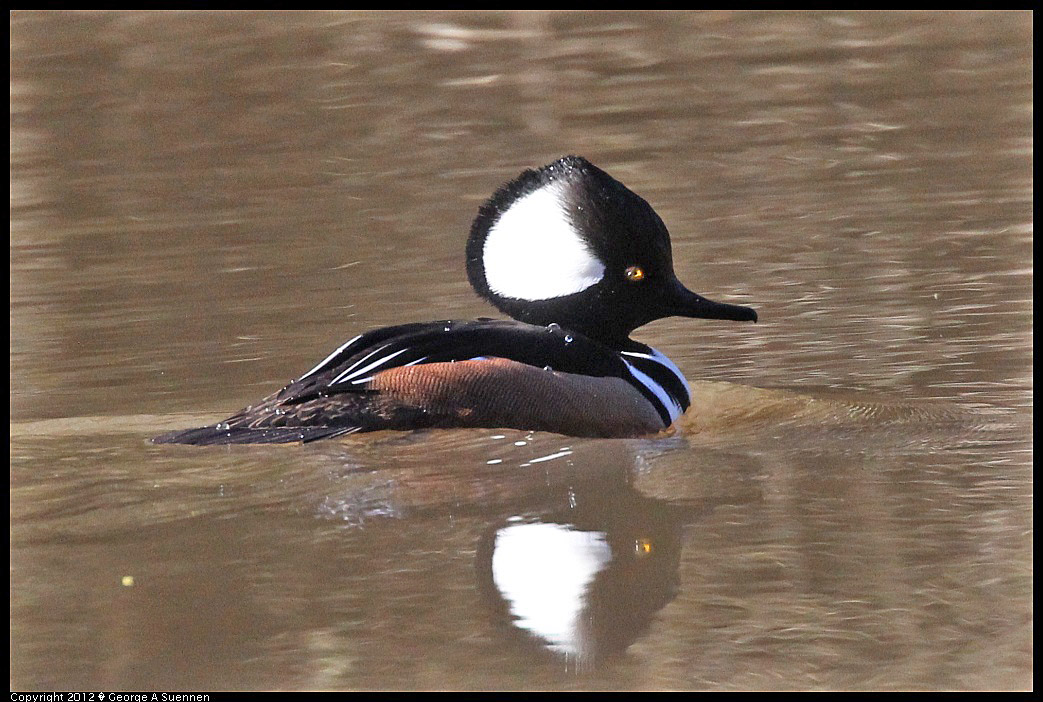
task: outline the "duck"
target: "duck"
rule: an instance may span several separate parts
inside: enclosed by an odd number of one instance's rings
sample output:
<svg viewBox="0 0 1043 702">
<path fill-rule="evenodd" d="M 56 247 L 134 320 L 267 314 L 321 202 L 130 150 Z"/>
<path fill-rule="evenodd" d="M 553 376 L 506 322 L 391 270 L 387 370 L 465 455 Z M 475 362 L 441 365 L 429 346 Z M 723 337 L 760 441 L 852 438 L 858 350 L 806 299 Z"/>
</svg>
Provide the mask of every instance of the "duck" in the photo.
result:
<svg viewBox="0 0 1043 702">
<path fill-rule="evenodd" d="M 510 319 L 437 320 L 378 328 L 352 337 L 286 387 L 212 425 L 167 433 L 151 440 L 161 444 L 219 445 L 309 442 L 361 432 L 439 428 L 488 428 L 542 431 L 577 437 L 635 437 L 667 431 L 691 405 L 691 388 L 678 366 L 660 351 L 631 338 L 632 332 L 650 322 L 671 316 L 756 323 L 755 309 L 711 300 L 686 288 L 674 273 L 670 235 L 662 219 L 648 202 L 582 156 L 565 156 L 545 166 L 527 170 L 502 186 L 479 208 L 466 243 L 466 272 L 473 290 Z"/>
</svg>

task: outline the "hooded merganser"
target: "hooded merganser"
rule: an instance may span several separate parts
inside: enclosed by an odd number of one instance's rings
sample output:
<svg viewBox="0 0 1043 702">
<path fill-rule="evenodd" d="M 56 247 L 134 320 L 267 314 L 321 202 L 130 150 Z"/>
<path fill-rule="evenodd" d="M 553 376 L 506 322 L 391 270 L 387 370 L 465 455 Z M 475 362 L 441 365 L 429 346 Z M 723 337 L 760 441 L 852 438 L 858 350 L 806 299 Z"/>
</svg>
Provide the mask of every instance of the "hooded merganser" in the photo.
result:
<svg viewBox="0 0 1043 702">
<path fill-rule="evenodd" d="M 381 328 L 354 337 L 281 391 L 215 425 L 162 435 L 152 441 L 200 445 L 308 441 L 362 431 L 437 427 L 508 428 L 548 431 L 577 436 L 622 437 L 656 433 L 669 427 L 691 404 L 686 377 L 667 356 L 628 337 L 633 329 L 668 315 L 756 322 L 754 309 L 714 302 L 687 290 L 674 275 L 669 231 L 649 203 L 582 157 L 568 156 L 536 170 L 528 170 L 502 187 L 479 209 L 466 246 L 468 278 L 478 294 L 515 320 L 438 321 Z"/>
</svg>

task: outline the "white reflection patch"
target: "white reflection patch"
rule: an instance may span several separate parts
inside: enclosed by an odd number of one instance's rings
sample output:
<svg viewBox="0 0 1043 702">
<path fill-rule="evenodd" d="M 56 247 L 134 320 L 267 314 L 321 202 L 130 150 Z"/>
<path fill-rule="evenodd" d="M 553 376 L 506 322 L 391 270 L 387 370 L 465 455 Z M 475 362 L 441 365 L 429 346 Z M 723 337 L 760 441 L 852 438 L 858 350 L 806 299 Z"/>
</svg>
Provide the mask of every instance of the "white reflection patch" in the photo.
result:
<svg viewBox="0 0 1043 702">
<path fill-rule="evenodd" d="M 583 652 L 584 637 L 581 615 L 586 604 L 586 593 L 597 574 L 606 568 L 613 555 L 603 532 L 577 531 L 560 524 L 531 523 L 512 525 L 499 530 L 496 536 L 492 558 L 492 572 L 495 585 L 508 603 L 512 614 L 516 619 L 515 625 L 536 635 L 548 643 L 550 648 L 561 653 L 578 654 Z"/>
</svg>

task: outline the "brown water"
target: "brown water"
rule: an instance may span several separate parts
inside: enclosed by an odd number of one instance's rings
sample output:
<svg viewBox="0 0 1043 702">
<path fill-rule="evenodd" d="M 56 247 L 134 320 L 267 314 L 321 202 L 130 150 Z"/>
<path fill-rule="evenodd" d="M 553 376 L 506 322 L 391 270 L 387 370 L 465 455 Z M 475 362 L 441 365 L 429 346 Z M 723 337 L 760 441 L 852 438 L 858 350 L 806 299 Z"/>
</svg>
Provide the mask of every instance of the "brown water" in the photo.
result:
<svg viewBox="0 0 1043 702">
<path fill-rule="evenodd" d="M 44 14 L 17 12 L 11 17 L 11 689 L 906 689 L 1029 688 L 1032 674 L 1032 163 L 1031 20 L 1027 13 Z M 450 431 L 372 435 L 304 446 L 197 449 L 146 443 L 161 431 L 219 420 L 305 371 L 345 339 L 379 324 L 491 314 L 466 284 L 462 245 L 477 205 L 508 177 L 567 153 L 583 154 L 649 199 L 672 230 L 678 276 L 697 292 L 758 308 L 760 325 L 665 319 L 636 334 L 671 356 L 693 381 L 696 405 L 671 437 L 606 442 L 520 432 Z"/>
</svg>

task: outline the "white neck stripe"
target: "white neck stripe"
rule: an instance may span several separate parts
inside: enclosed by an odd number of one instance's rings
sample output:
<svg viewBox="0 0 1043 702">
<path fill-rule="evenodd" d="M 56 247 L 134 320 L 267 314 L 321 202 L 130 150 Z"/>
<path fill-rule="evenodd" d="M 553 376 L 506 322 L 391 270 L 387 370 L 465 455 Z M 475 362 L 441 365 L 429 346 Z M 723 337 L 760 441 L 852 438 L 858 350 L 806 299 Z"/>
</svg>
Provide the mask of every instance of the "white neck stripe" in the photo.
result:
<svg viewBox="0 0 1043 702">
<path fill-rule="evenodd" d="M 638 370 L 632 365 L 624 360 L 632 376 L 654 394 L 670 415 L 670 425 L 681 416 L 682 412 L 681 408 L 676 399 L 671 396 L 665 389 L 649 376 Z"/>
<path fill-rule="evenodd" d="M 680 382 L 684 388 L 690 402 L 691 390 L 686 378 L 682 372 L 670 358 L 656 349 L 650 348 L 651 353 L 647 354 L 636 352 L 629 352 L 625 351 L 621 352 L 624 355 L 647 359 L 654 361 L 668 369 Z"/>
</svg>

